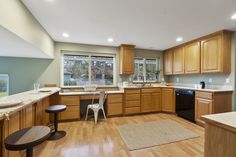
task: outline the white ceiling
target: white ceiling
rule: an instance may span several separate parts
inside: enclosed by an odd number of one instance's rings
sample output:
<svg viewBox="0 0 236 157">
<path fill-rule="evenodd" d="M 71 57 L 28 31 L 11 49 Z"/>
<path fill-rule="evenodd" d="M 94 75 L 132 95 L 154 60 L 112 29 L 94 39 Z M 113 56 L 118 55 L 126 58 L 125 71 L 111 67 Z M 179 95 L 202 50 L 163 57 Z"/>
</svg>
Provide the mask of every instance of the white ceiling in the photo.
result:
<svg viewBox="0 0 236 157">
<path fill-rule="evenodd" d="M 22 0 L 23 2 L 36 18 L 49 33 L 55 41 L 79 43 L 102 45 L 108 45 L 117 46 L 122 43 L 129 44 L 134 44 L 139 48 L 153 49 L 160 50 L 166 49 L 179 44 L 174 40 L 180 36 L 184 38 L 183 42 L 186 42 L 198 37 L 224 29 L 236 30 L 236 21 L 231 21 L 231 15 L 236 12 L 236 0 L 55 0 L 52 2 L 47 2 L 53 0 Z M 113 44 L 107 42 L 107 37 L 113 37 L 115 41 Z M 66 39 L 61 36 L 63 32 L 69 33 L 70 37 Z"/>
</svg>

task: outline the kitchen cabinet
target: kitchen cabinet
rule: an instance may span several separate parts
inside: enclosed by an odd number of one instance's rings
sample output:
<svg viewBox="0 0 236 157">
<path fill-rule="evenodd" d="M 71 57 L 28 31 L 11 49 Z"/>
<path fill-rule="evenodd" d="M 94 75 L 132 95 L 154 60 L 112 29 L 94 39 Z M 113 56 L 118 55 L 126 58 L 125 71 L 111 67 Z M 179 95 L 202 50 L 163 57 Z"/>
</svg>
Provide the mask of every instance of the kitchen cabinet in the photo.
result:
<svg viewBox="0 0 236 157">
<path fill-rule="evenodd" d="M 61 96 L 60 98 L 61 104 L 68 106 L 67 107 L 67 109 L 59 114 L 59 119 L 60 121 L 75 120 L 79 120 L 80 118 L 80 97 L 75 95 L 73 96 Z"/>
<path fill-rule="evenodd" d="M 162 88 L 162 94 L 161 92 L 162 98 L 162 111 L 167 112 L 169 112 L 174 113 L 175 111 L 175 102 L 174 89 L 172 88 Z"/>
<path fill-rule="evenodd" d="M 165 75 L 169 75 L 173 74 L 173 69 L 172 71 L 173 65 L 172 66 L 173 62 L 173 51 L 171 50 L 164 52 L 164 73 Z"/>
<path fill-rule="evenodd" d="M 200 62 L 201 64 L 200 54 L 201 50 L 200 52 L 200 42 L 193 42 L 195 43 L 191 43 L 184 46 L 184 60 L 185 66 L 184 64 L 185 73 L 187 74 L 200 73 L 200 64 L 201 66 Z"/>
<path fill-rule="evenodd" d="M 124 45 L 124 44 L 120 46 L 120 74 L 122 74 L 129 75 L 134 74 L 134 60 L 135 46 L 133 45 Z"/>
<path fill-rule="evenodd" d="M 49 113 L 46 113 L 45 110 L 50 104 L 50 98 L 48 97 L 44 99 L 43 100 L 42 104 L 43 102 L 43 111 L 44 109 L 43 116 L 43 125 L 48 125 L 50 120 L 49 117 Z"/>
<path fill-rule="evenodd" d="M 220 32 L 215 34 L 205 38 L 205 39 L 201 41 L 201 69 L 202 73 L 206 73 L 219 72 L 229 73 L 231 70 L 231 35 L 232 33 L 228 31 L 222 31 Z"/>
<path fill-rule="evenodd" d="M 125 89 L 124 94 L 124 114 L 128 115 L 131 114 L 136 114 L 141 112 L 140 91 L 140 89 Z"/>
<path fill-rule="evenodd" d="M 173 74 L 184 74 L 184 47 L 177 47 L 179 48 L 175 48 L 173 51 Z"/>
<path fill-rule="evenodd" d="M 141 89 L 142 94 L 141 95 L 141 112 L 145 113 L 146 112 L 150 112 L 161 111 L 161 89 L 159 88 L 151 88 L 149 89 Z"/>
<path fill-rule="evenodd" d="M 204 92 L 196 91 L 195 94 L 195 120 L 197 124 L 204 126 L 204 122 L 201 118 L 201 116 L 211 114 L 219 113 L 228 112 L 232 111 L 232 92 L 214 92 L 216 93 L 208 92 Z"/>
<path fill-rule="evenodd" d="M 123 94 L 109 94 L 107 98 L 107 116 L 109 116 L 122 115 L 123 113 Z"/>
<path fill-rule="evenodd" d="M 45 112 L 43 106 L 43 101 L 42 100 L 40 101 L 35 104 L 35 125 L 39 125 L 43 124 L 43 112 Z"/>
<path fill-rule="evenodd" d="M 21 112 L 17 112 L 13 114 L 9 117 L 9 120 L 4 120 L 3 131 L 3 139 L 5 139 L 9 135 L 21 129 L 22 123 L 20 116 L 21 118 Z M 2 148 L 4 148 L 3 153 L 3 156 L 6 157 L 21 157 L 22 154 L 21 151 L 9 151 L 5 149 L 5 147 Z"/>
</svg>

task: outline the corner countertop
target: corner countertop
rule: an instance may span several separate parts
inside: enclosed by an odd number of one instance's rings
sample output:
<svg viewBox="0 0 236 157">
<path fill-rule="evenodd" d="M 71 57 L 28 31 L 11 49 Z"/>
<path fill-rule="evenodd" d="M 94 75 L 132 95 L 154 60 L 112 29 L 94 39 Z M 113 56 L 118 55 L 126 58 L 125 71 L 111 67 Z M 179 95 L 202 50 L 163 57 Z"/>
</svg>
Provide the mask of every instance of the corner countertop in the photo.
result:
<svg viewBox="0 0 236 157">
<path fill-rule="evenodd" d="M 228 113 L 223 113 L 208 115 L 202 116 L 202 120 L 203 120 L 207 123 L 212 124 L 210 125 L 215 125 L 219 127 L 223 128 L 230 131 L 236 132 L 236 112 L 226 112 Z"/>
<path fill-rule="evenodd" d="M 37 92 L 33 90 L 24 92 L 17 94 L 12 95 L 1 98 L 0 97 L 0 101 L 11 100 L 18 100 L 23 102 L 19 105 L 14 107 L 5 108 L 1 108 L 0 111 L 0 120 L 5 119 L 6 117 L 6 116 L 21 110 L 27 106 L 31 104 L 35 103 L 49 96 L 54 94 L 55 93 L 60 91 L 60 88 L 54 87 L 50 87 L 45 88 L 42 88 L 38 90 L 41 91 L 45 91 L 43 92 Z M 47 91 L 48 89 L 48 92 L 44 92 Z"/>
<path fill-rule="evenodd" d="M 217 87 L 211 88 L 204 88 L 206 89 L 197 88 L 189 86 L 173 85 L 153 85 L 155 86 L 145 87 L 139 87 L 135 86 L 123 87 L 124 89 L 137 88 L 159 88 L 157 87 L 162 88 L 166 88 L 181 89 L 185 89 L 198 91 L 209 92 L 215 92 L 213 93 L 220 92 L 233 92 L 233 89 L 231 88 L 224 88 L 226 87 L 218 88 L 220 87 L 216 88 Z"/>
</svg>

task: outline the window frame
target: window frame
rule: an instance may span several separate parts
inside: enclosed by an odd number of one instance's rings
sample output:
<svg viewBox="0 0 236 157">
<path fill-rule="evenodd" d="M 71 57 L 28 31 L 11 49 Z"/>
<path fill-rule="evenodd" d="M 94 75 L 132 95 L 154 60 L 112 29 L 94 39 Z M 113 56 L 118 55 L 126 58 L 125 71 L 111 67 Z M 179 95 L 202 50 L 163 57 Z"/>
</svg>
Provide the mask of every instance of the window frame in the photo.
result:
<svg viewBox="0 0 236 157">
<path fill-rule="evenodd" d="M 63 88 L 82 88 L 86 86 L 86 85 L 69 86 L 65 86 L 64 83 L 64 57 L 65 55 L 82 56 L 88 56 L 89 58 L 89 68 L 88 73 L 89 77 L 88 80 L 89 84 L 87 85 L 93 85 L 95 84 L 91 84 L 92 79 L 91 81 L 92 67 L 92 61 L 91 57 L 94 56 L 114 57 L 113 58 L 113 85 L 95 85 L 98 87 L 112 87 L 116 86 L 117 83 L 116 72 L 116 54 L 107 53 L 91 52 L 86 52 L 78 51 L 74 52 L 62 51 L 61 53 L 60 72 L 61 70 L 60 82 L 60 87 Z"/>
<path fill-rule="evenodd" d="M 135 57 L 135 59 L 140 59 L 144 61 L 143 70 L 143 76 L 144 74 L 143 78 L 144 76 L 144 82 L 160 82 L 160 80 L 156 79 L 157 80 L 147 81 L 146 78 L 146 60 L 156 60 L 156 66 L 157 70 L 161 71 L 160 70 L 160 57 L 155 58 L 151 58 L 147 57 L 149 58 L 139 57 Z M 131 82 L 138 83 L 142 83 L 143 81 L 141 80 L 134 80 Z M 160 73 L 159 76 L 160 78 Z"/>
</svg>

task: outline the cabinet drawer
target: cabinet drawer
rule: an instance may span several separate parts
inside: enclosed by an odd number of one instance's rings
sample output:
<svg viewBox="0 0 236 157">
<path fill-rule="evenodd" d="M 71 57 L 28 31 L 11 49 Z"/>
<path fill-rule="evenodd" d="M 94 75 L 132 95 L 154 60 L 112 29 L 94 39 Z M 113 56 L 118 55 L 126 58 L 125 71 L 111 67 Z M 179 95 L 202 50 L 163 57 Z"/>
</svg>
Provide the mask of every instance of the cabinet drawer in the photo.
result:
<svg viewBox="0 0 236 157">
<path fill-rule="evenodd" d="M 213 99 L 213 93 L 205 92 L 198 92 L 198 90 L 195 94 L 195 97 L 198 98 L 211 99 L 209 100 Z"/>
<path fill-rule="evenodd" d="M 127 94 L 132 94 L 136 93 L 139 94 L 140 93 L 140 89 L 126 89 L 125 92 Z"/>
<path fill-rule="evenodd" d="M 161 92 L 161 89 L 159 88 L 151 88 L 147 89 L 141 89 L 141 92 L 144 93 L 157 93 Z"/>
<path fill-rule="evenodd" d="M 108 95 L 108 103 L 121 103 L 123 100 L 123 95 L 121 94 L 111 94 L 113 95 Z"/>
<path fill-rule="evenodd" d="M 80 105 L 80 100 L 79 96 L 61 96 L 61 104 L 69 106 L 72 105 Z"/>
<path fill-rule="evenodd" d="M 107 112 L 108 116 L 116 115 L 120 115 L 123 114 L 122 108 L 123 110 L 122 103 L 110 103 L 112 104 L 107 104 Z"/>
<path fill-rule="evenodd" d="M 125 103 L 125 107 L 136 107 L 140 106 L 140 101 L 126 101 Z"/>
<path fill-rule="evenodd" d="M 60 115 L 60 120 L 64 120 L 79 119 L 80 117 L 80 106 L 67 106 L 67 109 L 66 110 L 61 112 Z"/>
<path fill-rule="evenodd" d="M 126 94 L 125 96 L 125 100 L 128 101 L 136 100 L 140 100 L 140 94 Z"/>
<path fill-rule="evenodd" d="M 140 113 L 140 107 L 133 107 L 129 108 L 125 108 L 125 114 L 133 114 Z"/>
</svg>

